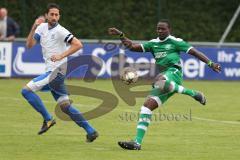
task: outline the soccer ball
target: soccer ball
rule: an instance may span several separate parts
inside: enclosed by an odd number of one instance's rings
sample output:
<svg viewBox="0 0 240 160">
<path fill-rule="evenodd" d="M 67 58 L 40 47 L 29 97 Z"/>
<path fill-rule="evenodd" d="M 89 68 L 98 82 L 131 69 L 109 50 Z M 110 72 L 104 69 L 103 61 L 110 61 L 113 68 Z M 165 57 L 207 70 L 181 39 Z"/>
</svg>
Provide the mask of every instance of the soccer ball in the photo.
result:
<svg viewBox="0 0 240 160">
<path fill-rule="evenodd" d="M 138 75 L 136 69 L 135 69 L 131 67 L 125 67 L 127 68 L 123 68 L 120 75 L 120 79 L 126 84 L 129 85 L 137 82 L 138 78 Z"/>
</svg>

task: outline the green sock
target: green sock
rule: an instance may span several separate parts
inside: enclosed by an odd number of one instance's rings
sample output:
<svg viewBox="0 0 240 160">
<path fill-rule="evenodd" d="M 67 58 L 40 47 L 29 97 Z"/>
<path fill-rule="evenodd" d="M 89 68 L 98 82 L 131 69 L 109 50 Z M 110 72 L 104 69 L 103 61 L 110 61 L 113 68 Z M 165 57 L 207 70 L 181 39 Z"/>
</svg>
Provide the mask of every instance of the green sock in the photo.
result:
<svg viewBox="0 0 240 160">
<path fill-rule="evenodd" d="M 165 83 L 164 88 L 166 90 L 168 90 L 170 87 L 170 85 L 174 88 L 170 91 L 172 91 L 183 94 L 188 95 L 192 97 L 194 97 L 196 95 L 196 91 L 186 88 L 182 87 L 184 86 L 179 85 L 176 83 L 172 81 L 167 80 Z"/>
<path fill-rule="evenodd" d="M 148 126 L 149 126 L 151 120 L 151 116 L 153 115 L 149 114 L 142 114 L 140 113 L 139 121 L 137 127 L 137 133 L 135 138 L 135 142 L 139 143 L 140 144 L 141 144 L 146 131 Z"/>
<path fill-rule="evenodd" d="M 182 92 L 182 94 L 185 94 L 190 96 L 193 97 L 196 95 L 196 91 L 190 89 L 184 88 Z"/>
</svg>

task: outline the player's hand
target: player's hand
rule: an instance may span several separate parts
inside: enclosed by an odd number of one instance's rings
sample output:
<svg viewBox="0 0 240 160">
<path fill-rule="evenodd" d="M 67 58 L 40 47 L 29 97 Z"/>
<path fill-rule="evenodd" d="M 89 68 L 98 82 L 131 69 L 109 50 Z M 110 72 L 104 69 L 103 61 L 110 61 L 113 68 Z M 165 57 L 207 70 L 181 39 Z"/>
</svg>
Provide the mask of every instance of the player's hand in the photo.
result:
<svg viewBox="0 0 240 160">
<path fill-rule="evenodd" d="M 109 35 L 121 35 L 123 33 L 121 31 L 116 28 L 109 28 L 108 31 Z"/>
<path fill-rule="evenodd" d="M 39 17 L 35 20 L 35 24 L 37 25 L 41 25 L 40 24 L 45 22 L 45 17 L 41 16 Z"/>
<path fill-rule="evenodd" d="M 216 63 L 213 63 L 211 67 L 214 71 L 220 73 L 221 72 L 221 68 L 220 64 Z"/>
<path fill-rule="evenodd" d="M 33 25 L 34 28 L 38 28 L 36 27 L 38 26 L 42 23 L 44 23 L 46 19 L 45 18 L 44 16 L 39 16 L 41 17 L 38 17 L 35 21 Z"/>
<path fill-rule="evenodd" d="M 59 61 L 63 59 L 62 55 L 52 55 L 51 57 L 51 61 L 54 62 Z"/>
</svg>

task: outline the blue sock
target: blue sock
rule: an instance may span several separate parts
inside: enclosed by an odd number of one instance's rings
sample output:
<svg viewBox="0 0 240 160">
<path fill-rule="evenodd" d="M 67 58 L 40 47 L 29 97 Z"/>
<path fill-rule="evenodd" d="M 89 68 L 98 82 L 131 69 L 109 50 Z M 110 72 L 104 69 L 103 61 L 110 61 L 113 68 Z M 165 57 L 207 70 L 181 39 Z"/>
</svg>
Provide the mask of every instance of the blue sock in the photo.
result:
<svg viewBox="0 0 240 160">
<path fill-rule="evenodd" d="M 67 113 L 76 124 L 81 127 L 85 129 L 84 130 L 88 133 L 86 134 L 92 134 L 95 130 L 82 115 L 77 109 L 72 106 L 69 106 L 68 109 Z"/>
<path fill-rule="evenodd" d="M 29 90 L 25 89 L 22 89 L 22 94 L 25 99 L 32 105 L 34 109 L 40 113 L 44 119 L 44 120 L 48 121 L 52 119 L 52 116 L 51 115 L 47 110 L 41 100 L 40 97 L 33 92 Z"/>
</svg>

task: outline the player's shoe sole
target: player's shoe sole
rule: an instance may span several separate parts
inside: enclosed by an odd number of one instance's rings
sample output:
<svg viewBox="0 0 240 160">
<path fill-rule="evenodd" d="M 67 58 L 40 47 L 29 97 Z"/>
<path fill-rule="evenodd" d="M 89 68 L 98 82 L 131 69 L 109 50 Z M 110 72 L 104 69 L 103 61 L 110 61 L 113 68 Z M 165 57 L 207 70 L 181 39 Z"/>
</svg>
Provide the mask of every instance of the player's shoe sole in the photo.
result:
<svg viewBox="0 0 240 160">
<path fill-rule="evenodd" d="M 38 133 L 38 135 L 40 135 L 48 131 L 51 127 L 55 125 L 56 123 L 55 119 L 53 119 L 49 121 L 43 121 L 43 123 L 42 127 Z"/>
<path fill-rule="evenodd" d="M 118 144 L 121 148 L 129 150 L 141 150 L 141 145 L 133 141 L 125 142 L 119 141 Z"/>
<path fill-rule="evenodd" d="M 194 97 L 195 100 L 199 102 L 203 105 L 206 105 L 206 99 L 203 93 L 199 92 L 197 92 L 197 93 Z"/>
<path fill-rule="evenodd" d="M 95 131 L 91 134 L 87 134 L 86 137 L 86 142 L 90 143 L 94 141 L 94 139 L 95 141 L 98 136 L 99 138 L 99 135 L 97 131 Z"/>
</svg>

